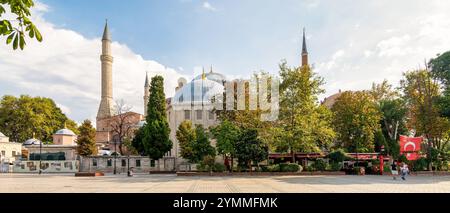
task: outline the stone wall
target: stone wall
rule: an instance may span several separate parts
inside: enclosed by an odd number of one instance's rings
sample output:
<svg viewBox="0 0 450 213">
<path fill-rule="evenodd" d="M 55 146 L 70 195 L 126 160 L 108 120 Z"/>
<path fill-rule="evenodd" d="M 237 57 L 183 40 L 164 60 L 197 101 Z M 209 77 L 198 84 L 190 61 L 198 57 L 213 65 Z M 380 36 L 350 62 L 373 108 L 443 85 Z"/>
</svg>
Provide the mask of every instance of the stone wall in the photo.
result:
<svg viewBox="0 0 450 213">
<path fill-rule="evenodd" d="M 127 173 L 128 169 L 128 163 L 130 168 L 136 173 L 148 173 L 151 171 L 174 171 L 174 166 L 175 158 L 165 158 L 158 161 L 154 161 L 145 156 L 122 156 L 114 158 L 114 156 L 94 156 L 90 157 L 82 157 L 81 159 L 80 172 L 98 172 L 113 173 L 114 169 L 114 160 L 116 163 L 116 173 Z"/>
<path fill-rule="evenodd" d="M 45 173 L 74 173 L 79 171 L 79 161 L 41 161 L 41 163 L 38 161 L 15 161 L 13 167 L 13 172 L 16 173 L 38 173 L 40 168 L 40 164 L 42 167 L 42 172 Z"/>
</svg>

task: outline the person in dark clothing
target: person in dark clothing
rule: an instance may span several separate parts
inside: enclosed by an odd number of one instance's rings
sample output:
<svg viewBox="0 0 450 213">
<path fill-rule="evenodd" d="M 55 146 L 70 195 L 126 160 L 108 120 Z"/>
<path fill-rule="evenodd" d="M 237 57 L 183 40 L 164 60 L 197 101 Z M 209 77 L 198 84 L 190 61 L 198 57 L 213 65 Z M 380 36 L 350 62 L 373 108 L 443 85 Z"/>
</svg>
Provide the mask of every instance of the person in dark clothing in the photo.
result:
<svg viewBox="0 0 450 213">
<path fill-rule="evenodd" d="M 391 173 L 394 181 L 395 179 L 396 181 L 397 175 L 398 177 L 397 162 L 395 161 L 393 161 L 391 165 Z"/>
</svg>

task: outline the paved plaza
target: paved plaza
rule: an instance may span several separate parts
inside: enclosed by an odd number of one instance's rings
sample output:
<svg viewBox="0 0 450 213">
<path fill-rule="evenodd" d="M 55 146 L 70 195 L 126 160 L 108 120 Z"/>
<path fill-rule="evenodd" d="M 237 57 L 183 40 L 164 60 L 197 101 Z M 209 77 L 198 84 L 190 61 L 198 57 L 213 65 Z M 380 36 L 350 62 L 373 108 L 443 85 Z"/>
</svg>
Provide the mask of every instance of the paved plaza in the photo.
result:
<svg viewBox="0 0 450 213">
<path fill-rule="evenodd" d="M 250 193 L 254 192 L 261 193 L 335 193 L 340 192 L 357 193 L 380 192 L 384 193 L 417 192 L 429 193 L 450 192 L 450 176 L 433 177 L 429 176 L 412 176 L 406 181 L 399 180 L 395 181 L 387 176 L 288 176 L 256 177 L 178 177 L 174 175 L 137 175 L 133 177 L 107 175 L 103 177 L 76 177 L 72 174 L 56 175 L 46 174 L 42 175 L 32 174 L 0 174 L 0 193 L 9 192 L 32 192 L 36 193 L 43 192 L 68 192 L 121 193 L 197 193 L 201 192 L 212 193 Z"/>
</svg>

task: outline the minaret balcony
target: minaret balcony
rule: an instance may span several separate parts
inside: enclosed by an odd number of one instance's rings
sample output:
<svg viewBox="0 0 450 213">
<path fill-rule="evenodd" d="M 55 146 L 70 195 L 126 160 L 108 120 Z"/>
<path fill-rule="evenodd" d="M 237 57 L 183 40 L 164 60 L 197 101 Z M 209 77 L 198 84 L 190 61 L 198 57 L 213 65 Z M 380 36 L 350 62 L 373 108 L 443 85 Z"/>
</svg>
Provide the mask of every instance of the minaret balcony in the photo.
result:
<svg viewBox="0 0 450 213">
<path fill-rule="evenodd" d="M 113 57 L 109 55 L 101 55 L 100 59 L 102 60 L 100 61 L 108 61 L 112 63 L 113 61 Z"/>
</svg>

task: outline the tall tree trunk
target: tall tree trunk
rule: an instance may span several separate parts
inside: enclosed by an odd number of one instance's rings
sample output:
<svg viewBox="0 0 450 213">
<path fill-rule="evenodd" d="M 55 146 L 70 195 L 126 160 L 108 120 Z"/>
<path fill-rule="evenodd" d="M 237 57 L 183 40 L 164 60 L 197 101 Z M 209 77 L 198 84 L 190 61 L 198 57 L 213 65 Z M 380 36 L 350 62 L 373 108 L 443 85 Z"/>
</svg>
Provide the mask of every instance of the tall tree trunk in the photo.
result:
<svg viewBox="0 0 450 213">
<path fill-rule="evenodd" d="M 231 168 L 231 173 L 233 173 L 234 163 L 234 159 L 232 155 L 231 158 L 231 164 L 230 162 Z"/>
<path fill-rule="evenodd" d="M 291 151 L 292 163 L 295 163 L 295 153 L 291 148 Z"/>
</svg>

